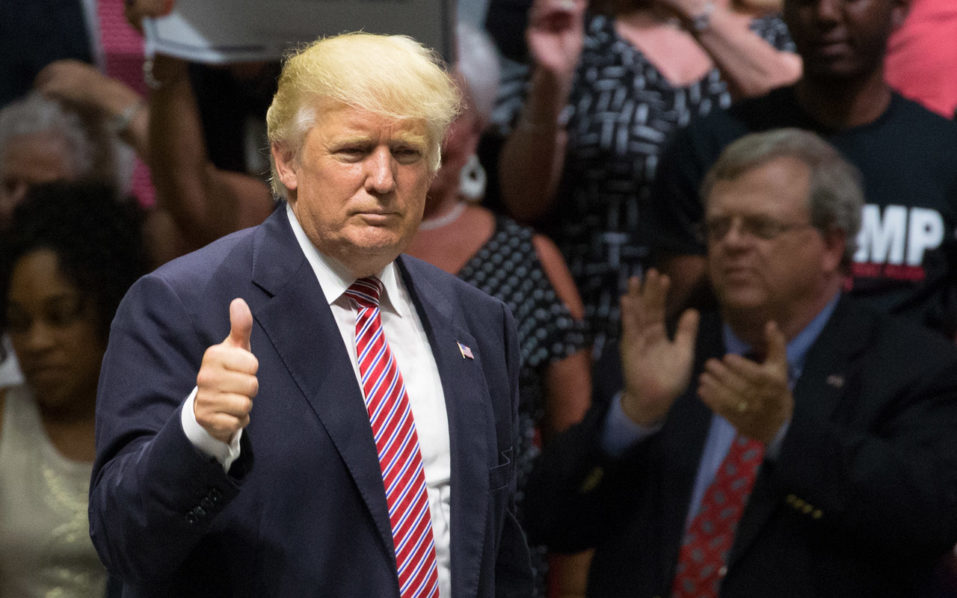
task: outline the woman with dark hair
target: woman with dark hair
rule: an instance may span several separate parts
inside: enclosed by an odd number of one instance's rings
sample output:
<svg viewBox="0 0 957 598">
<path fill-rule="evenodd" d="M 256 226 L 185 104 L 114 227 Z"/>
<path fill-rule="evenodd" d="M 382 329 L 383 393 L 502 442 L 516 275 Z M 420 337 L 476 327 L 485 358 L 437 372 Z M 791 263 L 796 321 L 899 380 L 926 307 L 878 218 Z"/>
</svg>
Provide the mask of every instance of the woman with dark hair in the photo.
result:
<svg viewBox="0 0 957 598">
<path fill-rule="evenodd" d="M 33 187 L 14 213 L 13 225 L 3 250 L 0 277 L 0 317 L 22 367 L 25 383 L 0 389 L 0 533 L 0 596 L 101 596 L 105 592 L 107 576 L 88 537 L 87 494 L 94 453 L 94 410 L 99 370 L 113 313 L 129 286 L 144 270 L 139 214 L 133 206 L 117 203 L 114 190 L 107 185 L 87 183 L 52 183 Z"/>
</svg>

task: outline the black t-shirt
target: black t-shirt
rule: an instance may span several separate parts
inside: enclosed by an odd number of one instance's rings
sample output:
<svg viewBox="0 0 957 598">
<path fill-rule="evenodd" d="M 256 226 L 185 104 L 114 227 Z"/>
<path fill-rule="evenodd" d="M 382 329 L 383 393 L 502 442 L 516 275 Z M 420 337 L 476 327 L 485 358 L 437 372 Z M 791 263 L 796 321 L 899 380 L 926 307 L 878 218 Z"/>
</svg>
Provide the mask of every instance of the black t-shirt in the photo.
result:
<svg viewBox="0 0 957 598">
<path fill-rule="evenodd" d="M 62 59 L 74 59 L 89 63 L 93 62 L 92 47 L 81 0 L 47 0 L 23 2 L 5 0 L 0 3 L 0 108 L 20 98 L 33 89 L 35 77 L 47 64 Z"/>
<path fill-rule="evenodd" d="M 793 87 L 784 87 L 759 98 L 749 99 L 695 121 L 677 133 L 663 156 L 644 222 L 654 251 L 680 255 L 703 254 L 705 249 L 694 233 L 703 213 L 698 191 L 704 175 L 726 145 L 748 133 L 783 127 L 796 127 L 814 131 L 832 143 L 862 174 L 866 199 L 858 250 L 854 258 L 851 294 L 867 300 L 885 312 L 909 315 L 936 329 L 952 334 L 957 326 L 957 125 L 895 93 L 886 111 L 873 123 L 842 130 L 828 130 L 808 116 L 796 101 Z"/>
</svg>

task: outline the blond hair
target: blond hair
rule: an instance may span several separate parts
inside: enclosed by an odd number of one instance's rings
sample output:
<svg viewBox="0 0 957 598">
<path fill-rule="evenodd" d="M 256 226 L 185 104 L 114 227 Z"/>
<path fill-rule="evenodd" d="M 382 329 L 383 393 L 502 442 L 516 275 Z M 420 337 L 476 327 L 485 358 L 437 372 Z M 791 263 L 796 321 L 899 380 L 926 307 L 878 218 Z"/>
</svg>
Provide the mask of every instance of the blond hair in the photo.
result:
<svg viewBox="0 0 957 598">
<path fill-rule="evenodd" d="M 266 117 L 269 144 L 279 144 L 298 156 L 306 133 L 318 121 L 317 106 L 320 99 L 330 100 L 396 119 L 421 120 L 425 122 L 429 138 L 429 166 L 434 173 L 441 163 L 441 146 L 448 127 L 460 110 L 461 99 L 457 87 L 437 54 L 408 36 L 371 34 L 362 32 L 354 32 L 320 39 L 286 57 L 273 100 Z M 278 178 L 274 161 L 272 165 L 272 185 L 275 193 L 285 196 L 285 190 Z"/>
</svg>

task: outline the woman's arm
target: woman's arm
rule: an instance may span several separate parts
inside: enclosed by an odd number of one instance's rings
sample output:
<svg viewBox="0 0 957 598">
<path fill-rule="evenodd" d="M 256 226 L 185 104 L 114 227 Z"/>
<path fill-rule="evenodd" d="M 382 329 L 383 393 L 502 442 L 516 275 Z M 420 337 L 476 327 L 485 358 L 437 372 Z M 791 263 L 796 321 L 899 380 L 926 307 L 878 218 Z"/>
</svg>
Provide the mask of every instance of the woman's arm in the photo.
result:
<svg viewBox="0 0 957 598">
<path fill-rule="evenodd" d="M 268 185 L 254 176 L 218 169 L 210 160 L 203 136 L 198 107 L 188 76 L 188 63 L 175 58 L 157 55 L 153 65 L 153 75 L 160 86 L 150 92 L 149 102 L 150 114 L 149 138 L 151 171 L 159 205 L 167 210 L 193 246 L 198 247 L 233 231 L 260 223 L 275 207 Z"/>
<path fill-rule="evenodd" d="M 92 65 L 78 60 L 66 59 L 52 62 L 39 72 L 33 84 L 44 95 L 96 110 L 103 115 L 106 123 L 121 140 L 131 146 L 141 160 L 148 163 L 148 132 L 149 114 L 146 101 L 138 92 L 119 80 L 105 75 Z"/>
<path fill-rule="evenodd" d="M 525 222 L 533 221 L 545 214 L 550 207 L 560 180 L 564 163 L 567 134 L 559 122 L 559 117 L 567 102 L 584 38 L 583 23 L 586 0 L 535 0 L 530 11 L 526 40 L 534 63 L 530 86 L 520 118 L 504 144 L 499 162 L 499 176 L 503 202 L 515 218 Z"/>
<path fill-rule="evenodd" d="M 545 371 L 545 419 L 541 426 L 543 441 L 547 443 L 551 437 L 581 420 L 591 403 L 591 353 L 586 347 L 574 353 L 547 365 Z M 585 315 L 582 301 L 564 259 L 555 245 L 544 236 L 537 235 L 532 239 L 538 258 L 556 294 L 569 310 L 572 317 L 579 320 Z"/>
<path fill-rule="evenodd" d="M 797 54 L 777 49 L 749 28 L 752 15 L 735 11 L 724 2 L 712 0 L 657 0 L 661 5 L 676 14 L 701 47 L 706 51 L 722 74 L 734 99 L 762 95 L 774 88 L 794 83 L 801 75 L 803 63 Z"/>
</svg>

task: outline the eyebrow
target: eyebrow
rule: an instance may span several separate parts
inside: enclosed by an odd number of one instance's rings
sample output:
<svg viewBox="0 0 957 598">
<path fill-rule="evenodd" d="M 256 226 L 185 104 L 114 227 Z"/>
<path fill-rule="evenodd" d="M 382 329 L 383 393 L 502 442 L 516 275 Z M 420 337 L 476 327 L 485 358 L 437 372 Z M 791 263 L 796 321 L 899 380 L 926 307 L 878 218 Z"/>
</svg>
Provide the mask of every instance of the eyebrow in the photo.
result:
<svg viewBox="0 0 957 598">
<path fill-rule="evenodd" d="M 412 145 L 418 145 L 425 149 L 428 145 L 428 137 L 422 134 L 410 132 L 405 132 L 403 133 L 398 133 L 393 137 L 393 141 L 397 141 L 401 143 Z"/>
<path fill-rule="evenodd" d="M 426 135 L 415 133 L 397 133 L 390 138 L 389 145 L 400 144 L 419 146 L 424 149 L 428 146 L 428 139 Z M 360 134 L 354 134 L 332 139 L 330 144 L 331 146 L 360 145 L 372 143 L 372 139 L 370 135 Z"/>
</svg>

